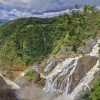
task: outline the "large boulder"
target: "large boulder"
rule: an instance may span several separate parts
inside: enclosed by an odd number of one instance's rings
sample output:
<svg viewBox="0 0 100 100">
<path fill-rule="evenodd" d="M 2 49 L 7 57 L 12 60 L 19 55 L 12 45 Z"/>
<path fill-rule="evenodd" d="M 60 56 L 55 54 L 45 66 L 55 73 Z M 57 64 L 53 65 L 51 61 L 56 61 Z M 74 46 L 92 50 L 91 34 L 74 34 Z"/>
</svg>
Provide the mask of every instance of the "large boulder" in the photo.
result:
<svg viewBox="0 0 100 100">
<path fill-rule="evenodd" d="M 72 81 L 71 85 L 70 92 L 77 86 L 80 81 L 85 75 L 96 63 L 98 59 L 97 57 L 91 56 L 84 56 L 82 57 L 78 60 L 78 62 L 76 68 L 72 76 Z"/>
</svg>

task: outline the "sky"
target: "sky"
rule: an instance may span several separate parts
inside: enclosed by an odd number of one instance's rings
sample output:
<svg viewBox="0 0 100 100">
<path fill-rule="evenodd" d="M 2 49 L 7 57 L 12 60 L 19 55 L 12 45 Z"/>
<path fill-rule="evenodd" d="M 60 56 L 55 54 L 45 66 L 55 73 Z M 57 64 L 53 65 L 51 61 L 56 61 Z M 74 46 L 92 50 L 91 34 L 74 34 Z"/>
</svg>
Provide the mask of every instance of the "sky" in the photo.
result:
<svg viewBox="0 0 100 100">
<path fill-rule="evenodd" d="M 4 20 L 7 19 L 11 20 L 16 18 L 27 17 L 33 17 L 31 16 L 38 17 L 47 17 L 54 16 L 59 14 L 59 12 L 62 13 L 66 11 L 68 11 L 69 8 L 74 6 L 76 4 L 90 4 L 98 6 L 100 6 L 100 0 L 0 0 L 0 19 Z"/>
</svg>

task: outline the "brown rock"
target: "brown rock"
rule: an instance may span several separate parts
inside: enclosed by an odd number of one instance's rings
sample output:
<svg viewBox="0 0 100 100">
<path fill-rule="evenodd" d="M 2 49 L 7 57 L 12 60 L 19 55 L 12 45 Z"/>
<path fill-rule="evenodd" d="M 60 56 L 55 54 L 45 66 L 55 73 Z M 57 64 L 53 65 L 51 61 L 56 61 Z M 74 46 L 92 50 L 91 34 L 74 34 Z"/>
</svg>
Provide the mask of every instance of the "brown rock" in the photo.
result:
<svg viewBox="0 0 100 100">
<path fill-rule="evenodd" d="M 0 100 L 18 100 L 14 92 L 10 87 L 5 81 L 1 75 L 0 78 Z"/>
<path fill-rule="evenodd" d="M 84 76 L 96 63 L 98 59 L 97 57 L 88 56 L 85 56 L 81 57 L 78 61 L 78 63 L 74 72 L 72 76 L 72 80 L 70 92 L 77 86 L 79 82 Z"/>
</svg>

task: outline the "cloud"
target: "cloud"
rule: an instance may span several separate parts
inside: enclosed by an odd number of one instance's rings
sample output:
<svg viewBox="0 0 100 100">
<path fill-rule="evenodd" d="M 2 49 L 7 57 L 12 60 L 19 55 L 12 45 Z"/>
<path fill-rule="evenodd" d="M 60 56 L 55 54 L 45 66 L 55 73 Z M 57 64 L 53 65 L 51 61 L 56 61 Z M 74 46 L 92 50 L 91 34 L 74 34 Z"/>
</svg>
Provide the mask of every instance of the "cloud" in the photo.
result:
<svg viewBox="0 0 100 100">
<path fill-rule="evenodd" d="M 2 14 L 2 19 L 4 15 L 4 18 L 9 16 L 11 19 L 15 17 L 16 18 L 24 17 L 37 16 L 41 17 L 42 16 L 53 16 L 57 14 L 58 16 L 58 13 L 66 10 L 72 6 L 76 4 L 91 4 L 100 6 L 100 0 L 0 0 L 0 18 Z"/>
<path fill-rule="evenodd" d="M 37 12 L 42 12 L 55 11 L 58 10 L 56 11 L 60 10 L 63 10 L 69 7 L 70 6 L 77 4 L 85 3 L 84 4 L 86 3 L 91 4 L 97 4 L 95 3 L 100 4 L 100 0 L 0 0 L 0 2 L 8 5 L 11 7 L 15 7 L 13 8 L 24 10 L 22 9 L 26 10 L 24 9 L 29 9 L 33 10 Z"/>
<path fill-rule="evenodd" d="M 1 11 L 0 11 L 0 18 L 4 18 L 9 16 L 5 13 L 7 12 Z"/>
</svg>

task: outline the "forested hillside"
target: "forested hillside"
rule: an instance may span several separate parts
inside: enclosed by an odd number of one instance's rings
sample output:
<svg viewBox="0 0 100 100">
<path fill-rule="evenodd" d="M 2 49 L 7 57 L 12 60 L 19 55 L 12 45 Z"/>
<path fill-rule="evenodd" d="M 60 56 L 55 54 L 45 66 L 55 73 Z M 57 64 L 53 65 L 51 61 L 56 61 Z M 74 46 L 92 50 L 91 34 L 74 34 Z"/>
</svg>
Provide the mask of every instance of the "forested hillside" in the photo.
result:
<svg viewBox="0 0 100 100">
<path fill-rule="evenodd" d="M 86 5 L 82 8 L 84 8 L 84 11 L 83 12 L 77 11 L 70 11 L 70 13 L 68 14 L 66 13 L 62 15 L 56 16 L 58 17 L 48 18 L 23 18 L 10 21 L 1 25 L 0 26 L 0 62 L 1 66 L 5 66 L 12 69 L 17 70 L 22 67 L 22 69 L 26 68 L 26 67 L 31 65 L 35 63 L 39 63 L 45 59 L 53 55 L 59 51 L 63 46 L 71 46 L 71 50 L 77 53 L 77 50 L 79 46 L 85 45 L 85 41 L 89 38 L 91 37 L 95 37 L 100 29 L 100 11 L 98 10 L 93 6 L 90 6 Z M 67 48 L 66 51 L 68 51 Z"/>
</svg>

